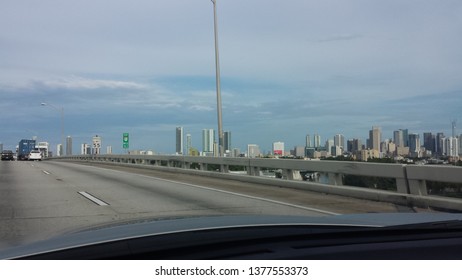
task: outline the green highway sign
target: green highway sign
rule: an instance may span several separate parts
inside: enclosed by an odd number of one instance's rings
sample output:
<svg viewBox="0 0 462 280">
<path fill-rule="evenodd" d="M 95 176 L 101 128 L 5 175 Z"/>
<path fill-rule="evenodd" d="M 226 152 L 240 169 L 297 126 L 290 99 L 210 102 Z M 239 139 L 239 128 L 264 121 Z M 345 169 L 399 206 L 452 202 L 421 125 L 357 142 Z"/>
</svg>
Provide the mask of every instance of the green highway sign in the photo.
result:
<svg viewBox="0 0 462 280">
<path fill-rule="evenodd" d="M 123 133 L 123 149 L 128 149 L 129 147 L 129 133 Z"/>
</svg>

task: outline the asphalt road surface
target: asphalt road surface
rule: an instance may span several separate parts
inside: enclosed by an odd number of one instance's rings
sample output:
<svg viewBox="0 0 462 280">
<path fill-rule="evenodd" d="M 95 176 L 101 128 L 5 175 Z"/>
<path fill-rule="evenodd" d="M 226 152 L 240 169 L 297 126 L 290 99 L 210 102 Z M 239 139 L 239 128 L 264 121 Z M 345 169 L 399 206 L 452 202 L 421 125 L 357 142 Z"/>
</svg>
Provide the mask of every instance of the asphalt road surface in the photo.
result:
<svg viewBox="0 0 462 280">
<path fill-rule="evenodd" d="M 147 219 L 166 219 L 196 216 L 257 214 L 266 215 L 300 215 L 317 216 L 350 213 L 381 212 L 395 212 L 402 210 L 389 203 L 380 203 L 297 190 L 189 175 L 181 175 L 157 171 L 132 168 L 50 161 L 32 162 L 13 161 L 0 163 L 0 249 L 45 239 L 62 234 L 118 223 Z"/>
</svg>

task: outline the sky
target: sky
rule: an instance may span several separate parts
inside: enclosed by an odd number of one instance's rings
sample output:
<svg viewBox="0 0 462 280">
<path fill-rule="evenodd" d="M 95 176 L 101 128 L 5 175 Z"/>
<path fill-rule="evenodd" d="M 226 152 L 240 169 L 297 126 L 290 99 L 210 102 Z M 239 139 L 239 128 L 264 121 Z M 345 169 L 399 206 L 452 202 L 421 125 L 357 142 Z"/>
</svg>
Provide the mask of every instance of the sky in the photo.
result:
<svg viewBox="0 0 462 280">
<path fill-rule="evenodd" d="M 262 151 L 269 151 L 273 142 L 284 141 L 287 149 L 304 144 L 306 135 L 320 134 L 323 142 L 341 133 L 346 139 L 360 138 L 364 144 L 372 126 L 381 126 L 383 138 L 391 138 L 395 129 L 406 128 L 415 133 L 429 132 L 451 134 L 451 121 L 459 119 L 458 126 L 462 126 L 462 2 L 458 0 L 354 0 L 350 1 L 338 0 L 217 0 L 218 30 L 224 131 L 232 131 L 232 146 L 245 151 L 247 144 L 259 144 Z M 122 133 L 130 132 L 130 149 L 151 150 L 161 154 L 175 153 L 175 127 L 181 126 L 192 135 L 192 145 L 201 150 L 201 131 L 206 128 L 217 129 L 213 5 L 210 0 L 67 1 L 51 0 L 31 1 L 1 0 L 0 22 L 0 141 L 6 149 L 13 149 L 21 139 L 29 139 L 33 136 L 50 143 L 54 152 L 60 140 L 60 108 L 64 113 L 64 134 L 72 136 L 74 153 L 79 153 L 81 143 L 91 143 L 92 136 L 101 135 L 104 146 L 111 145 L 115 153 L 122 153 Z"/>
</svg>

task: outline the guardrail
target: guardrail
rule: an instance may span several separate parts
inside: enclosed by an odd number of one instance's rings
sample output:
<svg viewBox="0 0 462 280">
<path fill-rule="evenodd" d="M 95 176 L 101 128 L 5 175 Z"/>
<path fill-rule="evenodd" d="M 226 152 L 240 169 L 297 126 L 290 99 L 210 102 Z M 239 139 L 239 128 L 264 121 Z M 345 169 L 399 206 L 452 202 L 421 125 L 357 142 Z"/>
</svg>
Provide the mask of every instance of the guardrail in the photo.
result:
<svg viewBox="0 0 462 280">
<path fill-rule="evenodd" d="M 423 166 L 415 165 L 333 161 L 282 159 L 214 157 L 173 156 L 157 155 L 77 155 L 75 156 L 55 157 L 54 160 L 88 161 L 127 165 L 145 168 L 160 169 L 166 171 L 216 177 L 235 180 L 268 184 L 348 196 L 379 201 L 389 202 L 409 206 L 442 208 L 462 211 L 462 199 L 437 196 L 429 194 L 426 182 L 431 181 L 450 183 L 462 183 L 462 168 L 450 166 Z M 396 183 L 396 191 L 391 191 L 363 188 L 343 185 L 343 179 L 344 175 L 368 176 L 394 179 Z M 300 171 L 320 172 L 328 178 L 326 185 L 318 182 L 301 182 Z M 283 179 L 273 179 L 262 176 L 262 171 L 267 169 L 278 170 L 282 171 Z M 245 170 L 247 175 L 232 174 L 229 170 L 239 167 Z M 213 171 L 208 171 L 210 165 L 218 167 Z"/>
</svg>

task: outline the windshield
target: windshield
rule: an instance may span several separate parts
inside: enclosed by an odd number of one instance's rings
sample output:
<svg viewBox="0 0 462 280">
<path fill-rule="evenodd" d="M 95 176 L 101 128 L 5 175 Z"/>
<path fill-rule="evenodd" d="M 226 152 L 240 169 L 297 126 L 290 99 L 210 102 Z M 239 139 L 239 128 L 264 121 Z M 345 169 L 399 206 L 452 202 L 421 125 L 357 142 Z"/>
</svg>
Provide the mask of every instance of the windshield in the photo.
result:
<svg viewBox="0 0 462 280">
<path fill-rule="evenodd" d="M 90 229 L 140 221 L 173 220 L 214 216 L 285 216 L 324 217 L 348 214 L 393 213 L 437 214 L 462 211 L 462 133 L 460 129 L 462 96 L 461 1 L 365 1 L 245 0 L 109 1 L 43 1 L 4 1 L 0 13 L 0 150 L 4 151 L 0 165 L 0 250 Z"/>
</svg>

